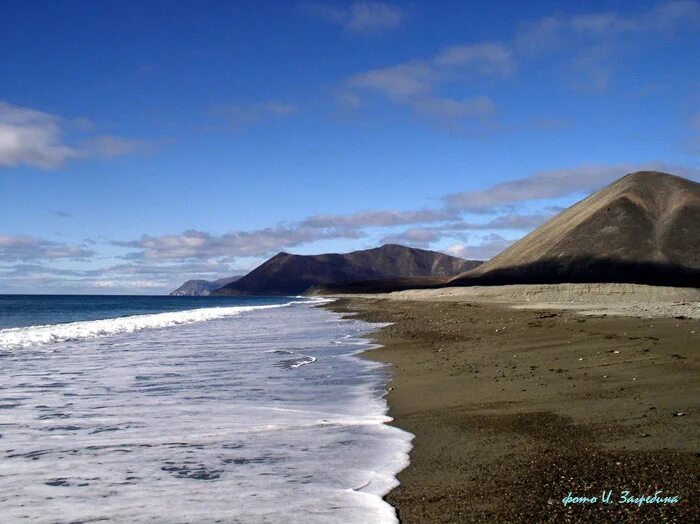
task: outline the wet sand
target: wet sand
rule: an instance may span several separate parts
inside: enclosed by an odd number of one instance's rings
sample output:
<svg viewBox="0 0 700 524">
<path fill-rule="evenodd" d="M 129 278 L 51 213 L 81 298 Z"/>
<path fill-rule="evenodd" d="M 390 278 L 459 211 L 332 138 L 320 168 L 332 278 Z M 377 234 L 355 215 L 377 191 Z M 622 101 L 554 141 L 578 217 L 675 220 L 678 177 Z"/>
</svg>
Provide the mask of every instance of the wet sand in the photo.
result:
<svg viewBox="0 0 700 524">
<path fill-rule="evenodd" d="M 364 320 L 395 323 L 372 334 L 383 347 L 365 353 L 366 357 L 392 364 L 393 380 L 387 385 L 390 413 L 396 426 L 415 434 L 410 466 L 398 475 L 401 485 L 386 496 L 404 523 L 431 522 L 693 522 L 700 513 L 698 499 L 700 387 L 698 357 L 700 346 L 700 320 L 687 318 L 590 317 L 564 310 L 512 309 L 500 304 L 346 297 L 326 306 L 336 311 L 356 313 Z M 618 502 L 624 490 L 634 495 L 679 496 L 678 504 L 635 504 Z M 571 492 L 575 496 L 600 498 L 603 491 L 612 490 L 611 503 L 563 504 L 562 499 Z"/>
</svg>

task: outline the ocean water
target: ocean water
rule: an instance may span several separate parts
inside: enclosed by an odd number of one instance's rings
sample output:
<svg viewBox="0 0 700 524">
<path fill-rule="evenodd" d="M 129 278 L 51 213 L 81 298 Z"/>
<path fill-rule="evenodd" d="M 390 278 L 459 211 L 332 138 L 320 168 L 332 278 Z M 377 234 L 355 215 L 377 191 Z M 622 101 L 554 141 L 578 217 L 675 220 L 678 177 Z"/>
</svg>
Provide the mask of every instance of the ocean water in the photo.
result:
<svg viewBox="0 0 700 524">
<path fill-rule="evenodd" d="M 394 475 L 406 466 L 411 435 L 389 425 L 383 393 L 388 376 L 385 366 L 356 357 L 370 345 L 362 336 L 372 325 L 317 308 L 315 301 L 295 298 L 103 297 L 0 297 L 0 519 L 4 522 L 72 523 L 77 522 L 189 523 L 336 522 L 349 523 L 396 522 L 395 510 L 381 499 L 397 482 Z"/>
</svg>

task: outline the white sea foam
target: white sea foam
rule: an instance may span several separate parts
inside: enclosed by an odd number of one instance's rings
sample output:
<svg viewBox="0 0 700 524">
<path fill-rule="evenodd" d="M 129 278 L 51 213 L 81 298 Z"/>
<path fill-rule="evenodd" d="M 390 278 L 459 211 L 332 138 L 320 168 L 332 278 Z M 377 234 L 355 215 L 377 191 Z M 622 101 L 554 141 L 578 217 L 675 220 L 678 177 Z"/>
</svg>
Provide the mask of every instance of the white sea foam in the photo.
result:
<svg viewBox="0 0 700 524">
<path fill-rule="evenodd" d="M 297 368 L 314 362 L 317 360 L 315 357 L 307 356 L 302 356 L 289 364 L 290 368 Z"/>
<path fill-rule="evenodd" d="M 265 522 L 365 524 L 397 523 L 394 509 L 381 498 L 397 484 L 395 474 L 407 465 L 411 435 L 391 426 L 383 396 L 386 373 L 383 365 L 351 356 L 370 346 L 359 337 L 369 325 L 312 307 L 299 305 L 283 308 L 260 308 L 232 321 L 219 317 L 206 323 L 195 320 L 165 329 L 145 329 L 138 334 L 60 343 L 54 352 L 35 347 L 0 353 L 3 381 L 0 393 L 0 495 L 3 522 L 66 523 L 81 521 L 146 523 Z M 314 363 L 294 368 L 284 364 L 306 357 Z"/>
<path fill-rule="evenodd" d="M 293 304 L 290 302 L 286 304 L 251 306 L 217 307 L 202 308 L 173 312 L 138 315 L 98 320 L 4 329 L 0 330 L 0 349 L 13 349 L 31 346 L 87 339 L 135 332 L 147 329 L 161 328 L 212 320 L 238 315 L 245 312 L 282 307 Z"/>
</svg>

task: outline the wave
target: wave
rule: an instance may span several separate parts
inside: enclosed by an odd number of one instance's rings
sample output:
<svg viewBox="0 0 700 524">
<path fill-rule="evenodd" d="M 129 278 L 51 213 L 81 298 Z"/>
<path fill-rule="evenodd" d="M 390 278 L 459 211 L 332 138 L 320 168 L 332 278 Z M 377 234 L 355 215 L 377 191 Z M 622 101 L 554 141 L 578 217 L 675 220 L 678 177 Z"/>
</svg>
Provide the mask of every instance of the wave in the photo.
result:
<svg viewBox="0 0 700 524">
<path fill-rule="evenodd" d="M 15 349 L 32 346 L 80 340 L 131 333 L 147 329 L 160 328 L 211 320 L 237 315 L 250 311 L 285 307 L 299 302 L 295 301 L 281 304 L 253 306 L 240 306 L 201 308 L 181 311 L 130 316 L 98 320 L 73 322 L 69 323 L 0 329 L 0 349 Z"/>
<path fill-rule="evenodd" d="M 298 368 L 305 365 L 313 363 L 317 360 L 316 357 L 308 356 L 304 355 L 297 359 L 291 360 L 286 363 L 287 367 L 291 369 Z"/>
<path fill-rule="evenodd" d="M 292 356 L 297 358 L 285 359 L 278 364 L 280 367 L 293 369 L 316 362 L 317 358 L 309 355 L 303 355 L 293 351 L 276 349 L 274 350 L 267 350 L 268 353 L 285 356 L 287 357 Z"/>
</svg>

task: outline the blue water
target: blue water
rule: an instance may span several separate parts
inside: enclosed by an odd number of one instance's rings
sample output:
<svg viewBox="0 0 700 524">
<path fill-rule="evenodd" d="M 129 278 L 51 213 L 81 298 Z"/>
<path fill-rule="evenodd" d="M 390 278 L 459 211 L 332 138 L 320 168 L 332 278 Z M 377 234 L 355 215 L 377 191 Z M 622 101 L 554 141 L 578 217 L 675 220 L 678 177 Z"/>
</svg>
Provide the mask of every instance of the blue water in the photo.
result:
<svg viewBox="0 0 700 524">
<path fill-rule="evenodd" d="M 181 297 L 159 296 L 96 296 L 74 295 L 0 295 L 0 328 L 21 327 L 113 318 L 136 315 L 189 310 L 197 308 L 278 304 L 289 302 L 291 297 Z"/>
</svg>

